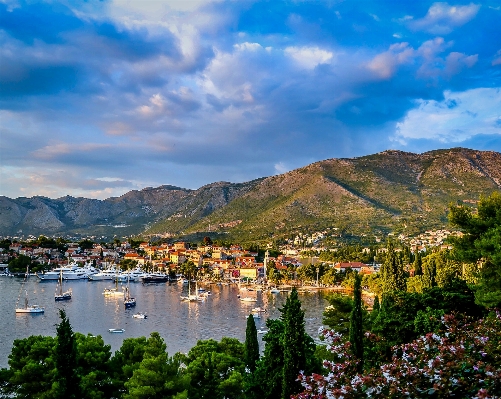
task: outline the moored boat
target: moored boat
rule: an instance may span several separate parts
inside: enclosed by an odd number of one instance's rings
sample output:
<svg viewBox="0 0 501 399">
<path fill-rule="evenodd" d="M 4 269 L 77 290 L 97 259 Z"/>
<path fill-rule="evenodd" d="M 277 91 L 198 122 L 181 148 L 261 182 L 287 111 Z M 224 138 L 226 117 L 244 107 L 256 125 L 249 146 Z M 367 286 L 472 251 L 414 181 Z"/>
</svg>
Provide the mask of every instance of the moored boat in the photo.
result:
<svg viewBox="0 0 501 399">
<path fill-rule="evenodd" d="M 23 308 L 17 308 L 15 309 L 15 313 L 29 313 L 33 314 L 44 313 L 44 307 L 40 307 L 39 305 L 29 305 L 28 296 L 27 290 L 25 290 L 26 295 L 25 298 L 25 304 Z"/>
<path fill-rule="evenodd" d="M 58 286 L 55 293 L 55 301 L 61 301 L 70 300 L 72 297 L 72 291 L 70 287 L 70 289 L 63 292 L 63 273 L 61 269 L 60 273 L 60 277 L 58 282 Z"/>
</svg>

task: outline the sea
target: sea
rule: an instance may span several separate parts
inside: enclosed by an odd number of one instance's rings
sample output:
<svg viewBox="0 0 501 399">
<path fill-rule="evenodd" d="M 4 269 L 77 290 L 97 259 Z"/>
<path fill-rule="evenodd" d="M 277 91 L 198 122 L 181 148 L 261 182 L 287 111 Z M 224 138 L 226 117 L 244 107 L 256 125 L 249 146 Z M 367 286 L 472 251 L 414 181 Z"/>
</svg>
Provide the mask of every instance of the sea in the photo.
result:
<svg viewBox="0 0 501 399">
<path fill-rule="evenodd" d="M 165 341 L 169 355 L 179 352 L 187 353 L 200 340 L 214 339 L 219 340 L 223 337 L 232 337 L 244 342 L 247 318 L 254 307 L 267 309 L 255 321 L 257 330 L 266 331 L 265 320 L 279 318 L 281 314 L 279 310 L 284 304 L 290 291 L 286 290 L 276 294 L 259 291 L 243 291 L 236 285 L 199 284 L 199 288 L 203 288 L 211 293 L 204 302 L 183 302 L 180 297 L 188 294 L 188 286 L 178 283 L 165 283 L 143 284 L 139 282 L 130 283 L 131 296 L 137 298 L 136 308 L 125 309 L 122 297 L 108 297 L 103 295 L 103 289 L 115 287 L 112 281 L 66 281 L 63 289 L 71 288 L 73 293 L 71 301 L 54 302 L 57 281 L 41 281 L 35 276 L 31 276 L 26 280 L 14 277 L 0 277 L 0 368 L 8 367 L 8 359 L 14 340 L 34 335 L 56 336 L 56 325 L 60 322 L 59 309 L 64 309 L 74 331 L 103 337 L 105 343 L 111 346 L 112 353 L 120 348 L 124 338 L 147 336 L 157 331 Z M 304 292 L 300 290 L 299 296 L 305 315 L 305 329 L 316 341 L 322 322 L 322 313 L 327 304 L 323 291 Z M 45 308 L 44 314 L 15 314 L 15 308 L 23 307 L 27 291 L 30 306 L 36 304 Z M 140 312 L 146 314 L 146 319 L 132 318 L 133 314 Z M 255 302 L 240 301 L 239 296 L 256 298 Z M 124 333 L 109 333 L 110 328 L 124 329 Z M 258 336 L 261 352 L 264 346 L 261 332 Z"/>
</svg>

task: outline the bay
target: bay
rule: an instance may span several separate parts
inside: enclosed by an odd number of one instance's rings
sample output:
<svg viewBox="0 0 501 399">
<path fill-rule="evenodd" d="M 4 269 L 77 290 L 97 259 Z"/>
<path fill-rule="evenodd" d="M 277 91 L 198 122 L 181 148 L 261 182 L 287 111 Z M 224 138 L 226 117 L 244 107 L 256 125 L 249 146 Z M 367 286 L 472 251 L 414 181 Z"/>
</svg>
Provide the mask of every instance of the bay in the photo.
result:
<svg viewBox="0 0 501 399">
<path fill-rule="evenodd" d="M 105 297 L 102 293 L 105 288 L 112 287 L 112 283 L 107 281 L 65 281 L 65 289 L 72 288 L 73 296 L 69 302 L 54 302 L 56 282 L 42 282 L 33 276 L 23 283 L 23 279 L 10 277 L 0 277 L 0 368 L 8 366 L 8 357 L 15 339 L 36 335 L 55 336 L 56 325 L 60 322 L 59 309 L 64 309 L 75 332 L 102 336 L 106 344 L 111 345 L 112 352 L 118 350 L 122 344 L 123 338 L 149 336 L 151 332 L 158 332 L 166 342 L 169 355 L 179 352 L 187 353 L 199 340 L 211 339 L 219 340 L 223 337 L 232 337 L 244 342 L 247 318 L 252 308 L 261 307 L 267 310 L 260 319 L 255 319 L 257 329 L 265 329 L 265 321 L 269 318 L 280 318 L 279 310 L 285 302 L 289 292 L 275 294 L 252 291 L 239 291 L 238 285 L 200 285 L 205 289 L 211 291 L 211 295 L 203 302 L 182 302 L 179 296 L 187 294 L 188 286 L 176 283 L 148 284 L 130 283 L 131 295 L 137 298 L 137 308 L 125 309 L 122 297 Z M 327 303 L 321 292 L 307 292 L 299 295 L 305 315 L 306 331 L 315 339 L 322 322 L 322 313 Z M 37 315 L 15 313 L 16 303 L 19 298 L 19 307 L 24 304 L 25 289 L 28 293 L 29 303 L 45 307 L 45 313 Z M 136 319 L 131 316 L 139 311 L 148 315 L 148 319 Z M 243 302 L 236 296 L 240 294 L 243 297 L 254 297 L 257 302 Z M 109 333 L 108 328 L 124 328 L 124 333 Z M 261 333 L 259 336 L 261 351 L 264 345 Z"/>
</svg>

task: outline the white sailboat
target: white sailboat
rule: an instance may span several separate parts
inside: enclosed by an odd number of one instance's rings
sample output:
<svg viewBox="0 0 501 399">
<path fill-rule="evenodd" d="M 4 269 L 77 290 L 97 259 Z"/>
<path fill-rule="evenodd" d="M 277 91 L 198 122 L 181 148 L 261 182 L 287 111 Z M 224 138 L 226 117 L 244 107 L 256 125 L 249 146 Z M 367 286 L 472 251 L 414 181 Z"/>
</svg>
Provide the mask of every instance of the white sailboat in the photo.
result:
<svg viewBox="0 0 501 399">
<path fill-rule="evenodd" d="M 15 311 L 16 315 L 18 313 L 32 313 L 30 314 L 44 313 L 44 307 L 40 307 L 39 305 L 30 305 L 29 303 L 27 290 L 25 290 L 25 300 L 24 307 L 19 307 L 18 304 L 19 306 L 20 295 L 19 295 Z M 21 289 L 23 288 L 26 281 L 29 275 L 29 270 L 27 266 L 27 268 L 25 278 L 21 287 Z"/>
<path fill-rule="evenodd" d="M 103 291 L 103 295 L 108 296 L 122 296 L 124 295 L 124 291 L 119 290 L 118 285 L 118 279 L 115 279 L 115 287 L 113 288 L 105 288 Z M 118 276 L 118 270 L 117 268 L 116 273 Z"/>
<path fill-rule="evenodd" d="M 181 300 L 183 301 L 194 302 L 200 302 L 204 301 L 205 297 L 205 295 L 199 295 L 197 280 L 195 280 L 195 285 L 196 289 L 195 290 L 195 295 L 190 293 L 191 285 L 189 281 L 188 288 L 188 295 L 186 296 L 181 296 Z"/>
</svg>

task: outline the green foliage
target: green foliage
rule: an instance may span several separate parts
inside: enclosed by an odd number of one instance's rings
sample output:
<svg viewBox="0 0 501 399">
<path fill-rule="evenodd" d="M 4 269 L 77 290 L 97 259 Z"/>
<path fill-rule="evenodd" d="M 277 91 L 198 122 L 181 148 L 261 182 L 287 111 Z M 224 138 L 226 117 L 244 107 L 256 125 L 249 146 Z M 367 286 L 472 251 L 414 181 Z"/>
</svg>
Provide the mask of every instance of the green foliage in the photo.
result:
<svg viewBox="0 0 501 399">
<path fill-rule="evenodd" d="M 414 270 L 414 276 L 419 276 L 423 274 L 422 265 L 422 261 L 421 254 L 418 250 L 415 255 L 413 266 Z"/>
<path fill-rule="evenodd" d="M 78 244 L 81 250 L 85 250 L 92 249 L 94 244 L 95 244 L 94 242 L 88 239 L 87 239 L 80 241 Z"/>
<path fill-rule="evenodd" d="M 304 312 L 301 308 L 301 303 L 299 300 L 297 290 L 293 288 L 282 309 L 280 309 L 282 314 L 281 318 L 284 326 L 283 334 L 281 338 L 282 342 L 284 363 L 283 364 L 283 375 L 281 399 L 289 399 L 292 394 L 298 394 L 301 390 L 301 386 L 296 380 L 301 370 L 311 370 L 316 366 L 310 362 L 314 359 L 315 346 L 311 337 L 306 334 L 305 329 Z"/>
<path fill-rule="evenodd" d="M 323 315 L 323 324 L 336 331 L 344 335 L 347 335 L 349 331 L 350 321 L 350 316 L 353 306 L 353 299 L 349 296 L 336 293 L 325 296 L 325 299 L 330 303 L 325 309 Z"/>
<path fill-rule="evenodd" d="M 387 245 L 387 251 L 385 259 L 381 267 L 381 271 L 380 271 L 382 282 L 382 287 L 383 293 L 386 293 L 396 291 L 406 291 L 406 278 L 402 261 L 396 254 L 393 243 L 390 240 Z"/>
<path fill-rule="evenodd" d="M 190 349 L 187 356 L 184 357 L 183 362 L 187 365 L 186 372 L 191 381 L 189 388 L 188 395 L 190 399 L 212 398 L 216 399 L 231 398 L 239 398 L 243 397 L 243 375 L 245 372 L 245 346 L 236 339 L 224 337 L 220 342 L 211 339 L 198 341 L 197 345 Z"/>
<path fill-rule="evenodd" d="M 246 388 L 246 397 L 254 399 L 273 399 L 280 398 L 282 393 L 283 368 L 284 360 L 284 350 L 283 345 L 284 323 L 279 319 L 267 319 L 266 324 L 268 330 L 263 339 L 266 343 L 263 354 L 257 364 L 256 370 L 253 374 L 252 379 Z"/>
<path fill-rule="evenodd" d="M 259 350 L 259 344 L 257 336 L 257 330 L 255 324 L 254 317 L 251 313 L 247 319 L 246 333 L 245 344 L 245 364 L 249 371 L 253 373 L 256 368 L 256 364 L 260 357 Z"/>
<path fill-rule="evenodd" d="M 449 220 L 452 225 L 461 229 L 465 234 L 461 237 L 453 240 L 456 252 L 460 260 L 464 262 L 481 262 L 480 274 L 476 291 L 476 299 L 479 304 L 488 307 L 501 307 L 501 301 L 501 194 L 495 191 L 490 197 L 480 197 L 476 215 L 471 208 L 463 206 L 450 206 Z"/>
<path fill-rule="evenodd" d="M 169 358 L 166 351 L 166 346 L 163 340 L 158 333 L 153 332 L 148 339 L 144 348 L 144 355 L 138 367 L 133 372 L 132 376 L 124 385 L 127 390 L 123 397 L 125 399 L 158 399 L 180 397 L 180 393 L 185 395 L 187 390 L 189 378 L 181 372 L 180 366 L 181 362 L 181 357 Z"/>
<path fill-rule="evenodd" d="M 417 335 L 424 335 L 430 332 L 434 332 L 439 330 L 442 325 L 441 318 L 445 314 L 444 310 L 440 309 L 433 309 L 428 307 L 424 310 L 418 310 L 418 311 L 414 320 L 414 329 Z"/>
<path fill-rule="evenodd" d="M 27 268 L 27 267 L 31 265 L 31 257 L 24 255 L 21 254 L 9 261 L 8 265 L 9 269 L 12 273 L 17 273 L 26 272 Z"/>
<path fill-rule="evenodd" d="M 138 369 L 141 362 L 143 360 L 145 351 L 146 351 L 147 341 L 146 337 L 140 337 L 138 338 L 127 338 L 123 340 L 121 348 L 114 354 L 110 361 L 110 366 L 113 380 L 114 392 L 115 392 L 114 396 L 117 396 L 125 390 L 125 384 L 132 376 L 135 370 Z"/>
<path fill-rule="evenodd" d="M 54 356 L 56 368 L 56 378 L 54 384 L 55 398 L 68 399 L 81 399 L 80 386 L 80 379 L 77 373 L 77 349 L 75 335 L 72 330 L 71 326 L 64 310 L 60 309 L 59 314 L 62 321 L 56 326 L 57 341 Z"/>
<path fill-rule="evenodd" d="M 355 277 L 354 292 L 353 305 L 350 316 L 349 341 L 351 345 L 350 348 L 353 354 L 358 361 L 359 370 L 361 371 L 363 367 L 364 343 L 363 344 L 365 330 L 364 329 L 363 322 L 362 301 L 361 276 L 356 272 Z"/>
<path fill-rule="evenodd" d="M 80 378 L 80 382 L 81 398 L 98 399 L 103 399 L 111 397 L 113 391 L 112 380 L 110 376 L 111 368 L 110 369 L 111 345 L 104 345 L 104 341 L 101 336 L 85 335 L 79 333 L 75 333 L 77 349 L 77 373 Z"/>
<path fill-rule="evenodd" d="M 28 399 L 50 399 L 54 398 L 54 392 L 52 387 L 56 372 L 56 368 L 54 357 L 56 343 L 56 339 L 52 337 L 42 336 L 31 336 L 27 338 L 14 340 L 12 350 L 9 356 L 9 369 L 2 369 L 0 375 L 0 394 L 10 397 Z"/>
</svg>

